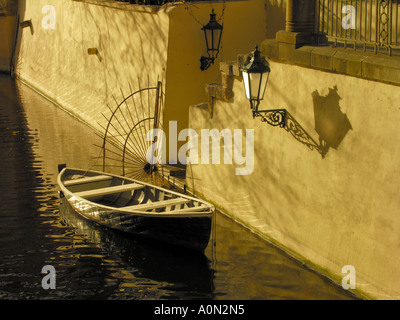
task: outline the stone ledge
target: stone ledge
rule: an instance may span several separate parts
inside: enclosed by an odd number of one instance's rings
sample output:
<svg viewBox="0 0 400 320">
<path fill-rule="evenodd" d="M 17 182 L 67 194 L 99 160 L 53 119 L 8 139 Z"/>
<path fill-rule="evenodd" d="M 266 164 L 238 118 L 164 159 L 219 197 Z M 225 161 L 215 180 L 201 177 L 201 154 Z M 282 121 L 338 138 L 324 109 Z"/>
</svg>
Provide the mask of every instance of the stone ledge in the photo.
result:
<svg viewBox="0 0 400 320">
<path fill-rule="evenodd" d="M 373 54 L 347 49 L 324 46 L 303 46 L 296 49 L 295 46 L 284 42 L 279 42 L 274 39 L 267 39 L 261 44 L 260 49 L 264 56 L 272 60 L 288 63 L 319 70 L 353 76 L 369 80 L 378 81 L 395 85 L 400 85 L 400 58 Z"/>
<path fill-rule="evenodd" d="M 332 67 L 333 71 L 344 74 L 349 74 L 347 75 L 362 77 L 362 62 L 364 57 L 354 53 L 348 52 L 337 51 L 333 57 L 332 62 Z"/>
<path fill-rule="evenodd" d="M 304 45 L 313 41 L 313 36 L 311 33 L 297 32 L 288 32 L 283 30 L 276 32 L 276 40 L 280 43 L 292 44 L 296 47 L 294 48 L 298 48 Z"/>
</svg>

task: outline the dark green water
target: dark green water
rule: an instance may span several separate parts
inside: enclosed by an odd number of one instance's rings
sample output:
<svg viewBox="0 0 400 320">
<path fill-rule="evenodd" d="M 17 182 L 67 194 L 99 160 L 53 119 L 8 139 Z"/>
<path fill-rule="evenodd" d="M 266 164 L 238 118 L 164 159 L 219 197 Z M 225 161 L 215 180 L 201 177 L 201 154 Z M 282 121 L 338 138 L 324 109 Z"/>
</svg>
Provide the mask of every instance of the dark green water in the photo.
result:
<svg viewBox="0 0 400 320">
<path fill-rule="evenodd" d="M 70 166 L 87 168 L 93 164 L 92 156 L 98 156 L 99 150 L 93 145 L 101 142 L 91 129 L 61 110 L 21 83 L 15 82 L 6 76 L 0 75 L 0 189 L 0 299 L 182 299 L 258 299 L 262 300 L 285 299 L 352 299 L 348 292 L 302 266 L 236 223 L 218 214 L 216 220 L 216 247 L 209 246 L 204 254 L 196 254 L 141 241 L 97 226 L 81 218 L 65 203 L 59 198 L 56 180 L 58 163 L 66 163 Z M 47 265 L 53 266 L 56 272 L 56 289 L 45 290 L 42 286 L 42 268 Z"/>
</svg>

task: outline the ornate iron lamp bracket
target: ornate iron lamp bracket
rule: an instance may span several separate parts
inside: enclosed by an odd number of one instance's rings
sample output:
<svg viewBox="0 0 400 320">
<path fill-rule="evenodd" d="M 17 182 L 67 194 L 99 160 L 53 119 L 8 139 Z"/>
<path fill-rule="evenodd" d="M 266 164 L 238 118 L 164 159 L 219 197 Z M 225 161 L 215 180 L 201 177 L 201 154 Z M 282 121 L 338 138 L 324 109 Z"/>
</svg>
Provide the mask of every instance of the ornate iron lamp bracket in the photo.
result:
<svg viewBox="0 0 400 320">
<path fill-rule="evenodd" d="M 206 70 L 213 64 L 215 59 L 213 58 L 202 56 L 201 57 L 200 61 L 201 65 L 201 68 L 200 66 L 201 71 L 205 71 Z"/>
<path fill-rule="evenodd" d="M 284 109 L 278 109 L 274 110 L 267 110 L 253 111 L 253 118 L 258 117 L 260 117 L 262 122 L 266 122 L 271 125 L 274 126 L 278 126 L 282 128 L 286 127 L 286 115 L 287 111 Z"/>
</svg>

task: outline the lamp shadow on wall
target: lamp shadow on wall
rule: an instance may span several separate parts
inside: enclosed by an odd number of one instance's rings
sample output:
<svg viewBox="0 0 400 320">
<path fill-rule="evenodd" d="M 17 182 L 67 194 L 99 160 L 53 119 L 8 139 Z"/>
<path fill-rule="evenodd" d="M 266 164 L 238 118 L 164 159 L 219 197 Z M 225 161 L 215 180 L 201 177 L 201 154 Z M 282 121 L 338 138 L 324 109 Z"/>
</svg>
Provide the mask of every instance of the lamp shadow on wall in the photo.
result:
<svg viewBox="0 0 400 320">
<path fill-rule="evenodd" d="M 332 88 L 329 88 L 329 93 L 325 96 L 320 95 L 316 89 L 312 94 L 314 109 L 314 113 L 315 129 L 319 136 L 319 140 L 320 146 L 323 146 L 324 153 L 326 154 L 330 148 L 337 149 L 350 129 L 352 129 L 351 124 L 346 114 L 341 111 L 340 104 L 341 97 L 339 95 L 337 85 Z"/>
</svg>

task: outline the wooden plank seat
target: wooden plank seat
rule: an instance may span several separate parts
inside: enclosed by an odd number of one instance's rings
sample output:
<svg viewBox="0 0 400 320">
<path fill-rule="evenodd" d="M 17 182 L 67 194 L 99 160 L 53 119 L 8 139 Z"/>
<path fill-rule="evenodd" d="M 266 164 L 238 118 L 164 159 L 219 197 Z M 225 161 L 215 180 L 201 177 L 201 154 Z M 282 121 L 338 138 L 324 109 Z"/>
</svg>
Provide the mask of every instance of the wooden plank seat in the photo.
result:
<svg viewBox="0 0 400 320">
<path fill-rule="evenodd" d="M 115 186 L 96 189 L 78 192 L 75 194 L 83 198 L 90 198 L 102 196 L 121 192 L 137 190 L 146 187 L 143 185 L 135 183 L 130 183 L 132 184 L 119 185 Z"/>
<path fill-rule="evenodd" d="M 188 199 L 182 198 L 175 198 L 173 199 L 165 200 L 153 202 L 150 202 L 143 204 L 124 207 L 124 209 L 141 211 L 145 211 L 151 209 L 155 209 L 174 205 L 178 205 L 188 203 L 192 200 Z"/>
<path fill-rule="evenodd" d="M 64 185 L 66 186 L 70 186 L 88 183 L 104 181 L 112 180 L 112 178 L 111 176 L 103 175 L 96 175 L 98 176 L 89 177 L 85 177 L 76 179 L 68 180 L 64 181 Z"/>
<path fill-rule="evenodd" d="M 188 208 L 174 210 L 174 212 L 179 213 L 187 213 L 192 212 L 201 211 L 210 207 L 203 204 L 199 205 L 201 206 L 196 206 Z"/>
</svg>

